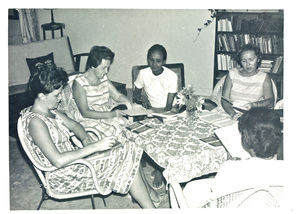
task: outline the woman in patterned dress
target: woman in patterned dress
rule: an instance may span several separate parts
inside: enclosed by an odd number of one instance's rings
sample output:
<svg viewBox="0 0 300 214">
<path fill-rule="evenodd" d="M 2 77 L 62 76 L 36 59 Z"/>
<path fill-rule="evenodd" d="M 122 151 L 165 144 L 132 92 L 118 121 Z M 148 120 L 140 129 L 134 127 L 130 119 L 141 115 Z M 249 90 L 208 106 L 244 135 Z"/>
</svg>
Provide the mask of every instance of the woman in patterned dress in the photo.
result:
<svg viewBox="0 0 300 214">
<path fill-rule="evenodd" d="M 59 169 L 52 172 L 47 172 L 46 176 L 52 188 L 58 191 L 68 191 L 68 184 L 74 189 L 82 189 L 87 190 L 93 188 L 94 185 L 92 177 L 88 169 L 82 165 L 77 165 L 65 166 L 78 159 L 84 158 L 92 163 L 95 168 L 101 190 L 100 194 L 106 195 L 112 192 L 123 194 L 130 193 L 133 198 L 144 208 L 155 208 L 139 168 L 141 156 L 143 151 L 133 143 L 128 141 L 123 146 L 117 147 L 113 147 L 116 143 L 114 136 L 105 137 L 98 141 L 94 142 L 85 131 L 82 125 L 71 119 L 57 110 L 57 107 L 61 99 L 61 92 L 68 80 L 67 74 L 63 69 L 54 67 L 50 68 L 45 66 L 42 70 L 31 78 L 29 84 L 29 88 L 35 98 L 34 104 L 30 107 L 22 111 L 21 117 L 25 128 L 24 133 L 31 142 L 34 150 L 40 160 L 47 165 L 53 165 Z M 73 146 L 69 139 L 70 135 L 71 130 L 81 141 L 84 146 L 80 148 Z"/>
<path fill-rule="evenodd" d="M 94 127 L 101 132 L 104 136 L 119 134 L 122 128 L 129 122 L 120 116 L 120 110 L 111 111 L 112 106 L 112 102 L 120 103 L 124 103 L 128 109 L 132 109 L 132 104 L 127 97 L 118 92 L 108 78 L 107 74 L 114 59 L 114 53 L 106 47 L 102 46 L 96 46 L 92 47 L 87 60 L 86 71 L 75 79 L 72 86 L 73 97 L 79 110 L 79 114 L 76 114 L 75 120 L 80 122 L 85 127 Z"/>
<path fill-rule="evenodd" d="M 247 44 L 239 51 L 237 60 L 241 67 L 230 70 L 225 80 L 222 92 L 222 96 L 226 99 L 232 102 L 233 105 L 248 110 L 253 107 L 267 107 L 272 108 L 274 104 L 274 96 L 272 88 L 272 83 L 270 78 L 268 74 L 261 71 L 260 72 L 258 68 L 261 62 L 261 53 L 259 49 L 251 44 Z M 232 105 L 222 99 L 222 107 L 233 119 L 237 119 L 241 114 L 234 111 Z"/>
</svg>

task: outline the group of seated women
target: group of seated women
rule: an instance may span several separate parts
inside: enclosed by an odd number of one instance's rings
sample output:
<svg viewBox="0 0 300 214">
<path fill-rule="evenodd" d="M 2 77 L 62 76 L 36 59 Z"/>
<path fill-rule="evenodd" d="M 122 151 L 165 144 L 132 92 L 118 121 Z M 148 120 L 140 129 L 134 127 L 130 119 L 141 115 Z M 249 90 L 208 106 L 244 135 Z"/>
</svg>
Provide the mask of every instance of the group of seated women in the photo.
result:
<svg viewBox="0 0 300 214">
<path fill-rule="evenodd" d="M 64 70 L 55 66 L 44 66 L 30 78 L 29 85 L 30 91 L 35 98 L 33 105 L 22 111 L 22 117 L 26 119 L 25 134 L 40 150 L 42 155 L 53 165 L 61 170 L 50 178 L 54 180 L 87 177 L 91 175 L 83 173 L 76 168 L 63 167 L 79 158 L 88 158 L 92 154 L 100 152 L 109 154 L 98 158 L 94 155 L 91 160 L 97 173 L 99 183 L 102 189 L 101 194 L 105 195 L 114 192 L 124 194 L 129 192 L 142 208 L 155 208 L 154 202 L 159 202 L 159 196 L 146 180 L 143 172 L 140 168 L 140 162 L 143 151 L 130 140 L 121 147 L 114 147 L 118 135 L 122 133 L 122 129 L 129 123 L 122 116 L 122 112 L 118 110 L 111 111 L 110 100 L 125 103 L 129 110 L 136 106 L 125 96 L 118 92 L 107 76 L 114 59 L 114 54 L 109 48 L 102 46 L 93 46 L 88 57 L 85 72 L 77 76 L 72 85 L 72 93 L 79 112 L 73 120 L 57 109 L 61 99 L 61 92 L 68 82 L 68 76 Z M 272 86 L 268 75 L 259 71 L 257 68 L 261 60 L 261 56 L 254 47 L 248 45 L 239 52 L 239 61 L 241 68 L 230 71 L 223 88 L 223 96 L 234 103 L 249 109 L 253 107 L 272 107 L 273 101 Z M 147 60 L 149 67 L 141 71 L 135 82 L 134 98 L 137 103 L 142 103 L 144 107 L 151 108 L 156 111 L 166 111 L 170 110 L 177 91 L 177 77 L 175 73 L 164 66 L 167 57 L 167 53 L 164 47 L 158 44 L 151 47 L 148 51 Z M 101 133 L 102 139 L 95 140 L 87 134 L 84 127 L 94 127 Z M 237 119 L 240 115 L 233 110 L 231 106 L 223 102 L 222 105 L 224 109 L 232 118 Z M 82 148 L 74 147 L 69 138 L 71 130 L 83 144 Z M 155 173 L 155 185 L 160 186 L 162 179 L 161 173 Z M 146 102 L 141 102 L 141 89 L 146 91 Z M 91 177 L 89 182 L 93 182 Z"/>
</svg>

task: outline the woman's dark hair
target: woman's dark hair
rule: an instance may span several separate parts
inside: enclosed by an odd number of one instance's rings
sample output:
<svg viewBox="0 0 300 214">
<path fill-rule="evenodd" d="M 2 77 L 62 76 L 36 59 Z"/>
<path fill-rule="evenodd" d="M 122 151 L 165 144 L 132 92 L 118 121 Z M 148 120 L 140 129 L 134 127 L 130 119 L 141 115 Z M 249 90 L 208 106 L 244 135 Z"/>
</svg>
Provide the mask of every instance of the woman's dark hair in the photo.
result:
<svg viewBox="0 0 300 214">
<path fill-rule="evenodd" d="M 160 51 L 162 53 L 163 59 L 165 62 L 167 58 L 167 52 L 165 48 L 161 45 L 160 44 L 156 44 L 154 45 L 148 50 L 147 59 L 149 59 L 151 54 L 156 51 Z"/>
<path fill-rule="evenodd" d="M 259 48 L 251 44 L 248 44 L 244 46 L 238 51 L 237 56 L 237 61 L 240 66 L 242 66 L 241 61 L 241 56 L 243 52 L 248 51 L 254 51 L 256 56 L 257 56 L 258 60 L 257 65 L 257 67 L 259 67 L 261 63 L 262 54 Z"/>
<path fill-rule="evenodd" d="M 67 84 L 68 80 L 68 76 L 66 72 L 62 68 L 58 67 L 56 67 L 56 65 L 51 66 L 43 65 L 39 71 L 30 77 L 28 85 L 28 89 L 32 96 L 36 97 L 39 93 L 48 94 L 58 89 L 63 86 L 63 87 Z"/>
<path fill-rule="evenodd" d="M 100 65 L 102 61 L 102 59 L 110 60 L 112 64 L 114 59 L 115 53 L 113 52 L 108 48 L 104 46 L 93 46 L 90 51 L 87 61 L 85 70 L 87 71 L 89 68 L 93 67 L 95 68 L 99 66 L 97 65 Z"/>
<path fill-rule="evenodd" d="M 239 119 L 238 128 L 241 134 L 242 138 L 242 144 L 243 148 L 251 154 L 249 151 L 252 149 L 256 157 L 263 158 L 268 158 L 272 157 L 277 153 L 279 145 L 281 144 L 282 138 L 282 123 L 280 122 L 280 118 L 278 114 L 273 110 L 265 108 L 252 108 L 247 112 L 242 115 Z"/>
</svg>

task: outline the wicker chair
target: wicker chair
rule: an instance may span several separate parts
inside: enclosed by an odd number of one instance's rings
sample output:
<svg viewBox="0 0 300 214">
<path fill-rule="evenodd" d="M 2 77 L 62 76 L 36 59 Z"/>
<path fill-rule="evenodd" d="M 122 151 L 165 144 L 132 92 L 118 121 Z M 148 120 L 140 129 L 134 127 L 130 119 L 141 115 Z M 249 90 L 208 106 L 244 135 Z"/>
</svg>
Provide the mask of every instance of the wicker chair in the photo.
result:
<svg viewBox="0 0 300 214">
<path fill-rule="evenodd" d="M 274 196 L 272 192 L 276 191 L 277 192 L 282 193 L 283 189 L 283 186 L 270 186 L 266 187 L 260 187 L 243 189 L 238 191 L 232 192 L 224 195 L 220 195 L 215 197 L 199 203 L 198 208 L 233 208 L 246 207 L 250 208 L 259 207 L 268 207 L 275 208 L 281 206 L 281 201 Z M 189 208 L 188 202 L 186 200 L 180 184 L 176 183 L 169 184 L 169 189 L 170 203 L 172 208 Z"/>
<path fill-rule="evenodd" d="M 93 179 L 95 188 L 87 191 L 74 190 L 70 190 L 69 193 L 58 193 L 52 190 L 47 178 L 46 172 L 51 172 L 59 169 L 54 166 L 46 166 L 38 157 L 32 147 L 32 142 L 29 141 L 25 135 L 21 117 L 20 117 L 18 121 L 17 128 L 20 141 L 23 148 L 25 152 L 32 164 L 41 182 L 42 193 L 42 197 L 40 202 L 37 208 L 39 210 L 44 200 L 46 200 L 50 197 L 57 199 L 67 199 L 85 196 L 91 196 L 92 208 L 95 209 L 94 195 L 99 195 L 100 189 L 97 179 L 96 173 L 94 168 L 90 162 L 84 159 L 80 159 L 69 164 L 68 166 L 77 164 L 86 165 L 91 172 Z M 90 129 L 86 131 L 91 131 L 95 134 L 94 130 Z M 102 197 L 105 207 L 106 205 L 104 198 Z M 81 141 L 77 141 L 77 143 L 79 142 Z"/>
</svg>

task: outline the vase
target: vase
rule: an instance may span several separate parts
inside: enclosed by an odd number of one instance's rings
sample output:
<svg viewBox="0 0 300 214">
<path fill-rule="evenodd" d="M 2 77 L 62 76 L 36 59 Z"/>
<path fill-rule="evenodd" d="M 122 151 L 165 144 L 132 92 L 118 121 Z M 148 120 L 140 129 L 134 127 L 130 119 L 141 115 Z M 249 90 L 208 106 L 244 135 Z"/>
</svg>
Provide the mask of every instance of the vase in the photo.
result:
<svg viewBox="0 0 300 214">
<path fill-rule="evenodd" d="M 193 108 L 192 110 L 186 110 L 186 118 L 187 126 L 191 128 L 193 128 L 193 124 L 196 116 L 196 112 Z"/>
</svg>

